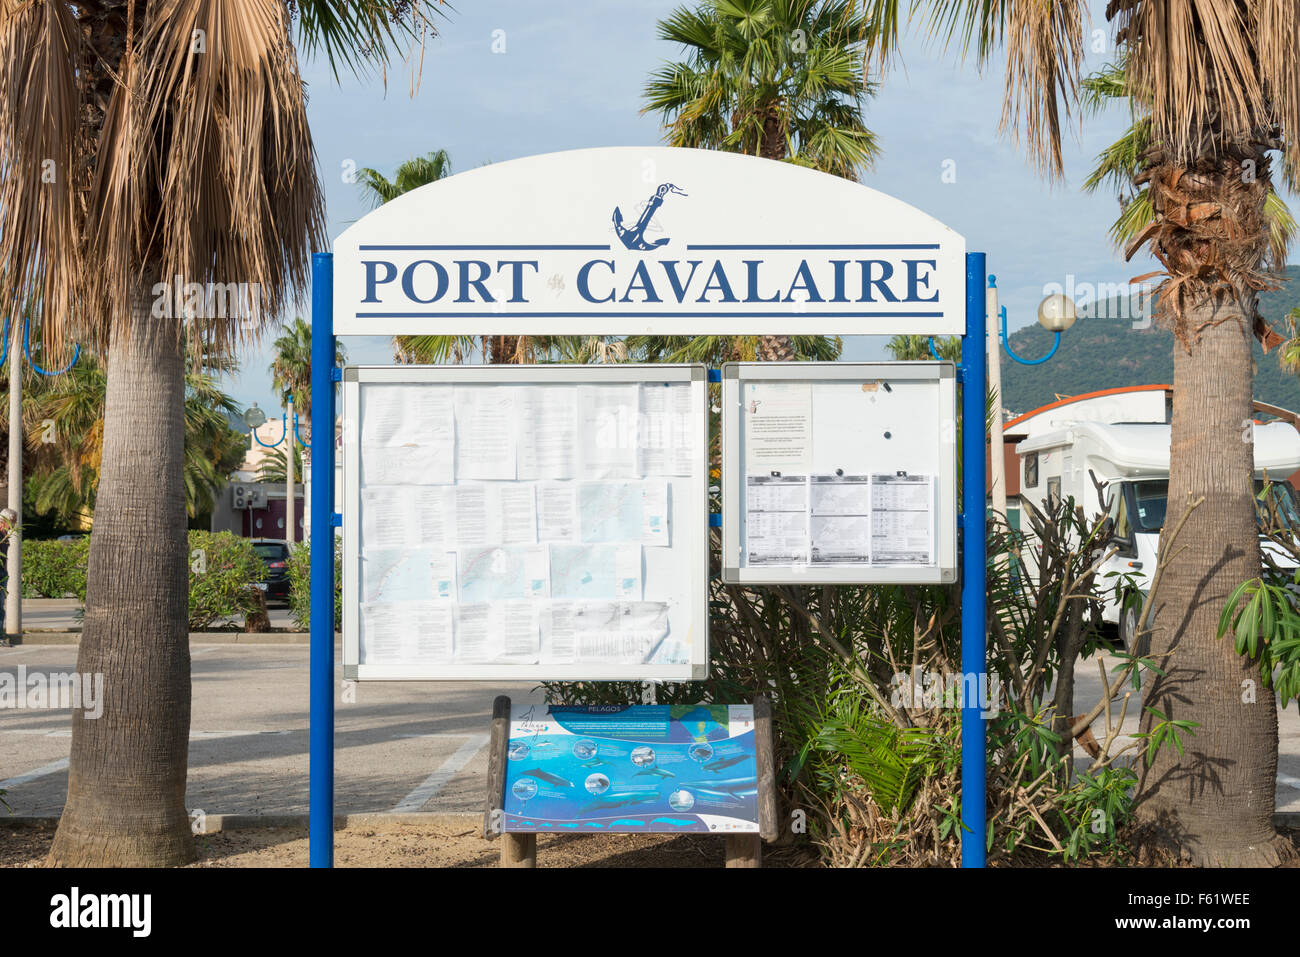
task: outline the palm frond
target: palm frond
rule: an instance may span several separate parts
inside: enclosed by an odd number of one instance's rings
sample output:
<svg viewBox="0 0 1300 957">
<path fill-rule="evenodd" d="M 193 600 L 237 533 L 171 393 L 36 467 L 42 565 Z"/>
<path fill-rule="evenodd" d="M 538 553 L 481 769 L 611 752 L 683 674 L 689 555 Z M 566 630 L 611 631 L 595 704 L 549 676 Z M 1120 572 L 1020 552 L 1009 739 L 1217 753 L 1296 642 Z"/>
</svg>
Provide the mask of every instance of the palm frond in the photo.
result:
<svg viewBox="0 0 1300 957">
<path fill-rule="evenodd" d="M 81 30 L 68 3 L 58 0 L 18 3 L 13 0 L 0 0 L 0 223 L 0 260 L 4 273 L 0 285 L 0 316 L 15 317 L 25 314 L 30 304 L 39 302 L 41 341 L 49 348 L 74 339 L 73 322 L 79 314 L 82 253 L 82 219 L 78 205 L 83 177 L 79 144 L 82 99 L 76 69 L 81 49 Z"/>
<path fill-rule="evenodd" d="M 221 349 L 256 338 L 261 324 L 307 287 L 311 250 L 324 247 L 323 201 L 305 109 L 304 88 L 291 42 L 286 7 L 275 0 L 165 0 L 151 8 L 141 41 L 110 101 L 90 205 L 97 215 L 91 229 L 93 259 L 100 264 L 96 297 L 104 307 L 89 334 L 102 343 L 109 328 L 131 321 L 130 297 L 141 281 L 244 283 L 256 291 L 255 301 L 233 315 L 190 315 L 176 323 Z"/>
</svg>

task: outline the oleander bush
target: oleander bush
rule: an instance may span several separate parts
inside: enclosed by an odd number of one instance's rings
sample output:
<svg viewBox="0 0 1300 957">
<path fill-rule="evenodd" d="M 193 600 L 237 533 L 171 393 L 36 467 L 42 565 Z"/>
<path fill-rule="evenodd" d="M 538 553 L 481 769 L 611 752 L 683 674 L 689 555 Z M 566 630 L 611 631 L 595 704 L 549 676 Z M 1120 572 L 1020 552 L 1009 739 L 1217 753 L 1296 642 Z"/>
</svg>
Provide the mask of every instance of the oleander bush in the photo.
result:
<svg viewBox="0 0 1300 957">
<path fill-rule="evenodd" d="M 264 607 L 256 584 L 266 573 L 265 564 L 257 555 L 251 542 L 230 532 L 214 533 L 191 529 L 189 536 L 189 629 L 203 630 L 217 624 L 244 617 Z"/>
<path fill-rule="evenodd" d="M 289 599 L 290 614 L 297 627 L 303 631 L 310 630 L 310 541 L 304 541 L 292 546 L 288 566 L 290 584 Z M 336 536 L 334 552 L 335 571 L 334 578 L 334 617 L 336 630 L 341 630 L 342 606 L 342 542 Z"/>
<path fill-rule="evenodd" d="M 66 541 L 52 540 L 24 540 L 22 544 L 22 593 L 24 598 L 54 598 L 75 597 L 84 603 L 86 586 L 86 572 L 89 547 L 89 535 Z"/>
</svg>

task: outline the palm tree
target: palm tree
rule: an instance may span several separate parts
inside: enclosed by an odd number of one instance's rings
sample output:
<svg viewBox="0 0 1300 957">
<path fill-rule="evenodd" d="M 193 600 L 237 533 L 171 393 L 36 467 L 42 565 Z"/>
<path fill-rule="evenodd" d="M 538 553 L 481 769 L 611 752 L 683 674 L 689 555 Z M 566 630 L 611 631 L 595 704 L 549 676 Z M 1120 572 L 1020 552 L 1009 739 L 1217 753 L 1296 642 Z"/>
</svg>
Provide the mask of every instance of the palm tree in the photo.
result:
<svg viewBox="0 0 1300 957">
<path fill-rule="evenodd" d="M 287 460 L 283 444 L 267 451 L 263 457 L 257 473 L 257 481 L 264 483 L 276 483 L 283 484 L 287 482 Z M 302 449 L 295 441 L 295 475 L 300 476 L 304 475 Z"/>
<path fill-rule="evenodd" d="M 303 423 L 302 432 L 308 436 L 311 417 L 311 345 L 312 333 L 311 326 L 300 317 L 295 317 L 272 343 L 274 357 L 269 368 L 274 389 L 283 396 L 292 396 L 297 414 Z M 335 347 L 335 363 L 340 366 L 346 363 L 346 350 L 342 343 L 336 340 Z"/>
<path fill-rule="evenodd" d="M 876 137 L 863 123 L 863 102 L 875 89 L 865 78 L 862 41 L 866 28 L 853 0 L 707 0 L 696 8 L 680 7 L 658 23 L 659 38 L 678 44 L 688 52 L 685 60 L 667 64 L 651 75 L 645 89 L 645 111 L 663 115 L 666 141 L 672 146 L 724 150 L 797 163 L 853 180 L 872 165 L 879 151 Z M 792 336 L 760 336 L 754 356 L 764 360 L 788 360 L 796 357 Z"/>
<path fill-rule="evenodd" d="M 440 149 L 421 156 L 414 157 L 399 164 L 391 181 L 372 168 L 367 167 L 358 170 L 358 180 L 363 192 L 370 200 L 374 208 L 409 191 L 451 175 L 452 170 L 450 156 L 446 150 Z"/>
<path fill-rule="evenodd" d="M 103 449 L 106 378 L 104 367 L 95 357 L 83 353 L 77 365 L 64 374 L 36 383 L 24 397 L 24 425 L 28 440 L 28 470 L 38 512 L 72 516 L 94 511 Z M 238 412 L 237 402 L 219 388 L 216 377 L 187 363 L 184 412 L 185 512 L 191 517 L 210 511 L 229 474 L 242 462 L 247 441 L 230 426 L 228 416 Z"/>
<path fill-rule="evenodd" d="M 449 154 L 444 148 L 403 161 L 399 164 L 391 181 L 370 167 L 360 169 L 358 181 L 364 196 L 376 207 L 392 200 L 405 193 L 452 175 L 452 166 Z M 474 347 L 475 337 L 467 336 L 419 335 L 421 336 L 394 336 L 394 357 L 397 362 L 431 364 L 447 362 L 461 362 Z"/>
<path fill-rule="evenodd" d="M 1277 759 L 1277 702 L 1264 688 L 1259 661 L 1237 655 L 1231 641 L 1216 639 L 1218 618 L 1234 587 L 1259 575 L 1261 561 L 1253 501 L 1251 444 L 1240 440 L 1251 413 L 1253 375 L 1250 336 L 1271 340 L 1257 307 L 1257 292 L 1270 287 L 1279 252 L 1268 218 L 1272 152 L 1282 151 L 1287 185 L 1296 188 L 1300 166 L 1300 46 L 1294 7 L 1265 0 L 1111 0 L 1107 8 L 1122 58 L 1124 84 L 1148 124 L 1149 145 L 1139 156 L 1134 186 L 1148 189 L 1152 219 L 1127 242 L 1127 258 L 1145 248 L 1159 263 L 1158 315 L 1174 332 L 1174 382 L 1169 493 L 1171 526 L 1190 507 L 1163 576 L 1152 619 L 1151 652 L 1166 671 L 1145 689 L 1144 734 L 1166 719 L 1193 721 L 1198 727 L 1181 749 L 1161 748 L 1140 760 L 1136 812 L 1144 843 L 1169 846 L 1199 864 L 1271 864 L 1279 860 L 1273 817 Z M 901 22 L 918 22 L 933 39 L 954 42 L 982 68 L 1005 37 L 1007 62 L 1003 127 L 1024 138 L 1031 161 L 1053 177 L 1062 175 L 1061 114 L 1079 105 L 1086 5 L 1013 1 L 991 7 L 980 0 L 866 0 L 871 62 L 888 63 L 896 53 Z"/>
<path fill-rule="evenodd" d="M 51 863 L 70 865 L 162 865 L 189 861 L 195 854 L 185 804 L 191 690 L 187 622 L 184 339 L 187 334 L 226 354 L 306 288 L 311 250 L 324 247 L 323 203 L 292 36 L 294 15 L 306 51 L 321 49 L 334 67 L 385 63 L 395 40 L 426 23 L 425 4 L 399 0 L 295 0 L 289 4 L 265 0 L 93 0 L 1 0 L 0 16 L 0 254 L 8 280 L 0 290 L 0 315 L 18 315 L 28 302 L 39 302 L 42 340 L 53 345 L 75 340 L 107 357 L 103 444 L 78 671 L 104 674 L 105 712 L 97 721 L 74 709 L 68 797 L 50 853 Z M 256 292 L 253 304 L 217 312 L 201 304 L 174 314 L 169 286 L 178 276 L 181 283 L 241 283 Z"/>
</svg>

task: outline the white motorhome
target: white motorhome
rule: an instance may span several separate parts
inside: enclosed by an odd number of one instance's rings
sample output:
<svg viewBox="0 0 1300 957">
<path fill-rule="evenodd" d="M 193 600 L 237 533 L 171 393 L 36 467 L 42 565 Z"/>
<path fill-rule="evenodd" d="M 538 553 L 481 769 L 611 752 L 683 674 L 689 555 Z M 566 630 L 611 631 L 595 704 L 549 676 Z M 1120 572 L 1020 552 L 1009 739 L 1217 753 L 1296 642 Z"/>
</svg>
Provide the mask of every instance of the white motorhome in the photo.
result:
<svg viewBox="0 0 1300 957">
<path fill-rule="evenodd" d="M 1113 572 L 1131 576 L 1135 592 L 1145 593 L 1156 565 L 1159 537 L 1166 519 L 1169 466 L 1170 427 L 1166 422 L 1102 421 L 1073 418 L 1067 404 L 1047 415 L 1041 414 L 1016 420 L 1018 429 L 1029 432 L 1016 447 L 1020 468 L 1020 497 L 1040 508 L 1071 496 L 1090 518 L 1106 513 L 1112 521 L 1107 545 L 1118 549 L 1099 572 L 1101 578 Z M 1287 421 L 1252 425 L 1257 490 L 1268 480 L 1279 484 L 1280 505 L 1294 516 L 1296 500 L 1287 479 L 1300 468 L 1300 433 Z M 1137 610 L 1121 595 L 1113 595 L 1104 607 L 1104 620 L 1117 625 L 1125 647 L 1132 647 L 1137 621 Z M 1107 396 L 1112 412 L 1133 412 L 1123 393 Z M 1032 567 L 1034 550 L 1031 545 L 1022 557 Z M 1153 396 L 1142 396 L 1140 401 L 1150 403 Z"/>
</svg>

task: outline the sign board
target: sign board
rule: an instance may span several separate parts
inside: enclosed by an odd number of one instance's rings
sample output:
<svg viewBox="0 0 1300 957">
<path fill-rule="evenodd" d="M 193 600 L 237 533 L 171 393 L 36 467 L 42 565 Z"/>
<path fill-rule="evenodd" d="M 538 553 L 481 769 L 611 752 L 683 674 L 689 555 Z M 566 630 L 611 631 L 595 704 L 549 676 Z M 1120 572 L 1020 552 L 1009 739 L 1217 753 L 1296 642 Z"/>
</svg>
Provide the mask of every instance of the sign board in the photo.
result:
<svg viewBox="0 0 1300 957">
<path fill-rule="evenodd" d="M 733 363 L 722 369 L 723 580 L 732 583 L 946 583 L 956 581 L 956 451 L 955 366 L 950 362 L 836 363 Z"/>
<path fill-rule="evenodd" d="M 359 679 L 562 680 L 697 680 L 708 675 L 707 371 L 702 365 L 575 365 L 347 367 L 343 371 L 344 475 L 343 647 L 345 676 Z"/>
<path fill-rule="evenodd" d="M 665 148 L 603 148 L 549 154 L 480 167 L 422 187 L 386 203 L 341 234 L 334 243 L 334 330 L 336 335 L 455 334 L 747 335 L 766 334 L 959 334 L 964 330 L 965 244 L 960 234 L 896 199 L 842 178 L 790 164 L 718 151 Z"/>
<path fill-rule="evenodd" d="M 534 705 L 512 707 L 506 766 L 503 831 L 509 832 L 563 831 L 584 832 L 609 831 L 759 833 L 759 810 L 754 711 L 753 705 L 702 705 L 579 707 Z"/>
</svg>

